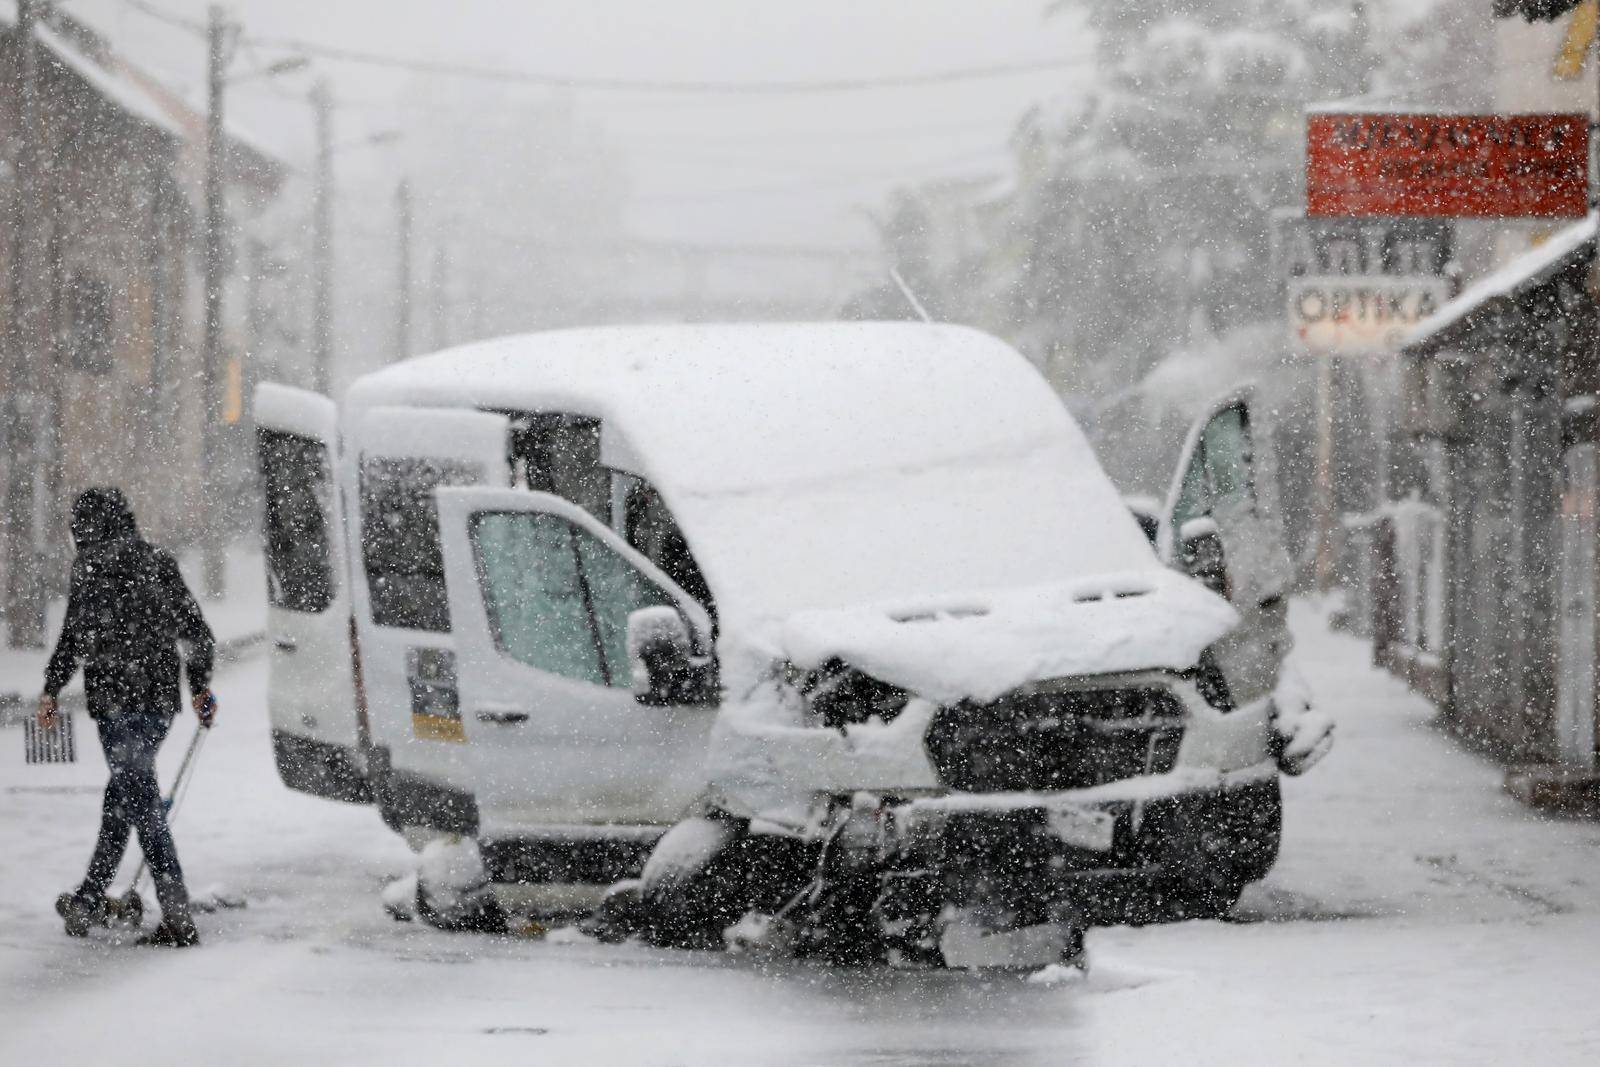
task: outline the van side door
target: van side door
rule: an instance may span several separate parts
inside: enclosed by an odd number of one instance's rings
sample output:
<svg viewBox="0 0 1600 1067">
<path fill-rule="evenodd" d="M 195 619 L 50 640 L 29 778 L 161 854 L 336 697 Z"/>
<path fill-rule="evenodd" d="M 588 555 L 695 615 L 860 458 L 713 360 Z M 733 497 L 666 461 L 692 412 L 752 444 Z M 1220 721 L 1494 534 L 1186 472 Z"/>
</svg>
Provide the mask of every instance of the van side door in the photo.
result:
<svg viewBox="0 0 1600 1067">
<path fill-rule="evenodd" d="M 1159 546 L 1164 561 L 1205 580 L 1233 603 L 1243 623 L 1213 649 L 1234 701 L 1242 705 L 1272 692 L 1292 643 L 1287 624 L 1287 597 L 1294 574 L 1284 543 L 1269 436 L 1257 418 L 1252 393 L 1242 390 L 1215 404 L 1191 431 L 1164 509 Z"/>
<path fill-rule="evenodd" d="M 436 491 L 440 486 L 509 484 L 507 418 L 470 409 L 369 408 L 353 428 L 355 524 L 353 539 L 359 550 L 354 570 L 355 608 L 381 806 L 390 825 L 474 833 L 476 816 L 468 782 L 460 772 L 461 748 L 466 737 L 460 715 L 456 639 L 445 580 Z"/>
<path fill-rule="evenodd" d="M 704 608 L 638 552 L 576 504 L 549 494 L 529 491 L 449 488 L 439 491 L 444 558 L 459 653 L 462 720 L 483 823 L 481 837 L 523 837 L 540 827 L 665 825 L 679 819 L 705 788 L 704 763 L 717 698 L 712 687 L 695 703 L 640 703 L 628 647 L 629 617 L 645 608 L 678 613 L 701 664 L 709 669 L 712 625 Z"/>
<path fill-rule="evenodd" d="M 370 802 L 356 699 L 350 640 L 351 600 L 343 509 L 335 475 L 338 440 L 338 417 L 336 404 L 323 395 L 272 383 L 258 385 L 254 402 L 258 470 L 264 501 L 263 548 L 268 590 L 268 707 L 275 757 L 280 777 L 289 788 L 332 799 Z"/>
</svg>

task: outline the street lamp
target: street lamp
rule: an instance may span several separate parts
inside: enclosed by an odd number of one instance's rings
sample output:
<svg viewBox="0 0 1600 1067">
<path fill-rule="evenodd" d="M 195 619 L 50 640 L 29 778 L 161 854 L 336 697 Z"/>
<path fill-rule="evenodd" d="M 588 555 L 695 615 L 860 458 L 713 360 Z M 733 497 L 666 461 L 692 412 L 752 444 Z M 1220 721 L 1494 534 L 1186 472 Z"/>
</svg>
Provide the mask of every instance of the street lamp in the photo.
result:
<svg viewBox="0 0 1600 1067">
<path fill-rule="evenodd" d="M 403 139 L 403 133 L 398 130 L 384 130 L 365 136 L 340 142 L 331 146 L 331 152 L 336 153 L 359 147 L 377 147 L 396 143 Z"/>
<path fill-rule="evenodd" d="M 225 80 L 231 85 L 236 85 L 297 72 L 307 69 L 310 65 L 310 59 L 302 55 L 278 60 L 256 70 L 229 77 Z"/>
</svg>

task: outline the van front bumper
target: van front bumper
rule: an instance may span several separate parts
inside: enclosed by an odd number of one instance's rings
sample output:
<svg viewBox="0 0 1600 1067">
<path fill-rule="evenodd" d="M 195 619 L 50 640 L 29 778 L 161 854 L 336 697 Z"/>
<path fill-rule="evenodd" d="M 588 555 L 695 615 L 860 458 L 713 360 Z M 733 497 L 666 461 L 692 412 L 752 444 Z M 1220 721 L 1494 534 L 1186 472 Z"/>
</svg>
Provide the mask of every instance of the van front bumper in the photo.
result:
<svg viewBox="0 0 1600 1067">
<path fill-rule="evenodd" d="M 905 892 L 927 895 L 937 882 L 936 898 L 954 902 L 1009 902 L 1013 911 L 1049 913 L 1066 906 L 1096 925 L 1148 922 L 1161 913 L 1161 895 L 1171 886 L 1205 877 L 1222 862 L 1251 881 L 1264 875 L 1276 856 L 1276 820 L 1280 802 L 1277 766 L 1269 761 L 1231 773 L 1191 768 L 1060 793 L 948 794 L 874 806 L 871 798 L 856 796 L 849 819 L 835 838 L 842 848 L 854 851 L 862 864 L 893 855 L 891 866 L 904 873 L 889 882 Z M 1274 828 L 1266 835 L 1254 832 L 1264 819 Z"/>
</svg>

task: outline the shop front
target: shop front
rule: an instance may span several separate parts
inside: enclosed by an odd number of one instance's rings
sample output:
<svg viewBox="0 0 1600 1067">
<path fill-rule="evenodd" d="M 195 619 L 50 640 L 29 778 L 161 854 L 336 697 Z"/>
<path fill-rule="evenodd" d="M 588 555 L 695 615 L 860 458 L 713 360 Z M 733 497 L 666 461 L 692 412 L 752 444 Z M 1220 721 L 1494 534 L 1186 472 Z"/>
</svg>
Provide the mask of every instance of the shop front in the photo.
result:
<svg viewBox="0 0 1600 1067">
<path fill-rule="evenodd" d="M 1595 503 L 1600 466 L 1600 420 L 1591 274 L 1595 228 L 1593 218 L 1566 229 L 1506 268 L 1469 288 L 1412 336 L 1402 350 L 1405 466 L 1410 472 L 1410 507 L 1391 506 L 1389 544 L 1427 543 L 1412 517 L 1432 520 L 1435 551 L 1392 552 L 1372 597 L 1380 660 L 1431 694 L 1453 730 L 1518 765 L 1533 764 L 1590 772 L 1596 760 L 1597 538 Z M 1400 619 L 1437 617 L 1426 648 L 1408 640 Z M 1408 568 L 1427 565 L 1433 573 L 1410 573 Z"/>
</svg>

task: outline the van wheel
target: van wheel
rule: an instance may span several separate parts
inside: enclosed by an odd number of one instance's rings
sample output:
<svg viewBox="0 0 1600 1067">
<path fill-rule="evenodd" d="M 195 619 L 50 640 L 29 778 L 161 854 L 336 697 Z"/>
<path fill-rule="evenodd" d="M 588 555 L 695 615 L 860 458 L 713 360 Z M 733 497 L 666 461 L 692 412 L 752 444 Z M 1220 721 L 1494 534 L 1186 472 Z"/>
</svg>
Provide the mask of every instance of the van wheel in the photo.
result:
<svg viewBox="0 0 1600 1067">
<path fill-rule="evenodd" d="M 735 844 L 748 832 L 745 824 L 732 819 L 707 815 L 688 818 L 675 825 L 660 839 L 646 863 L 639 882 L 638 895 L 643 919 L 642 936 L 656 946 L 686 949 L 714 949 L 722 947 L 722 931 L 740 917 L 744 910 L 738 906 L 740 880 L 731 862 Z"/>
<path fill-rule="evenodd" d="M 1275 777 L 1270 783 L 1228 792 L 1213 799 L 1196 817 L 1181 855 L 1168 863 L 1169 874 L 1156 882 L 1144 921 L 1157 922 L 1223 918 L 1233 908 L 1248 885 L 1265 877 L 1276 861 L 1280 848 L 1282 827 L 1282 802 L 1280 784 Z"/>
<path fill-rule="evenodd" d="M 725 947 L 723 932 L 752 910 L 774 912 L 801 890 L 815 865 L 815 848 L 793 838 L 750 833 L 747 822 L 719 812 L 684 819 L 660 839 L 646 864 L 637 887 L 642 936 L 655 946 L 687 949 L 720 949 Z"/>
<path fill-rule="evenodd" d="M 446 834 L 431 841 L 422 851 L 419 861 L 415 900 L 417 914 L 425 922 L 438 929 L 455 932 L 505 933 L 508 927 L 507 918 L 496 897 L 477 841 Z"/>
</svg>

